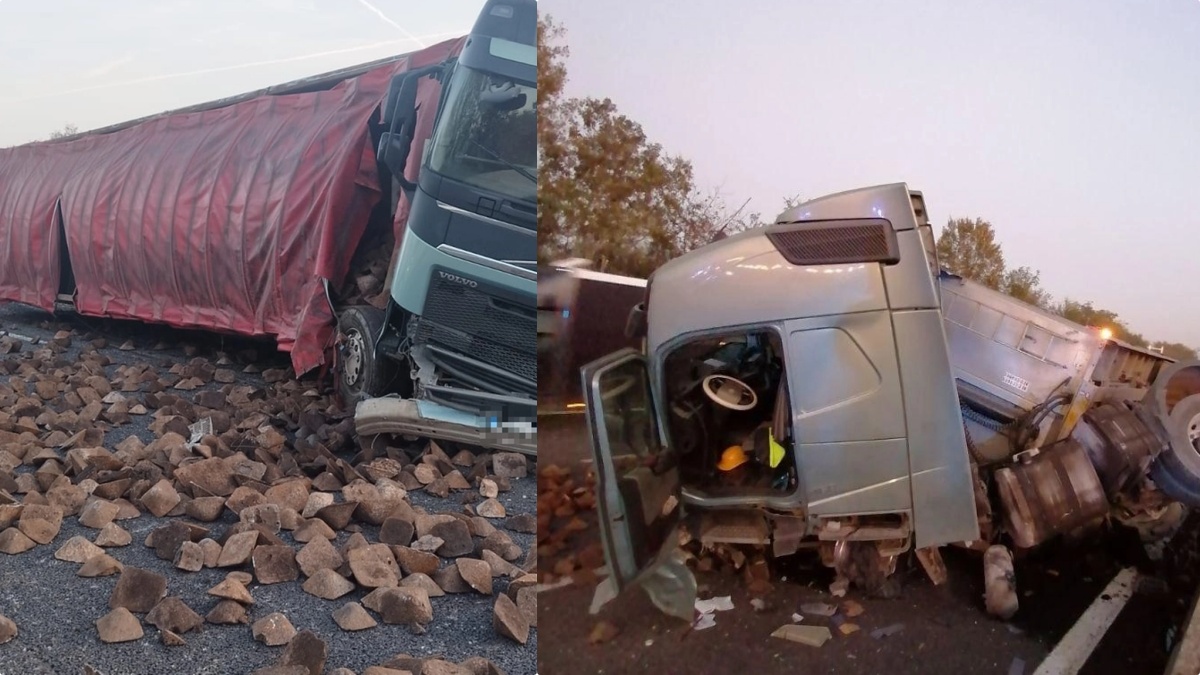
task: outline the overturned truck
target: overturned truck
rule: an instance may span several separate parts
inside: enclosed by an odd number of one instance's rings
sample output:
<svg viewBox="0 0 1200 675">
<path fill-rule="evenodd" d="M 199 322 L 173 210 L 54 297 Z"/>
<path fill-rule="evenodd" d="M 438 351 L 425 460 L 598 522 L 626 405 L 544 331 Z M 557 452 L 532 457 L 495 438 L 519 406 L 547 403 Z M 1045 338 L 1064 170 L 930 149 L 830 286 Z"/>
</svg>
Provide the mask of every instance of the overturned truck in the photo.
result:
<svg viewBox="0 0 1200 675">
<path fill-rule="evenodd" d="M 471 34 L 415 52 L 60 139 L 0 150 L 0 298 L 52 311 L 65 306 L 81 314 L 272 338 L 290 357 L 297 376 L 319 368 L 332 369 L 362 438 L 397 433 L 446 439 L 486 447 L 536 453 L 536 1 L 487 0 Z"/>
<path fill-rule="evenodd" d="M 724 543 L 763 545 L 777 557 L 815 546 L 826 564 L 870 593 L 888 585 L 899 555 L 912 550 L 937 582 L 942 545 L 987 550 L 990 612 L 1010 617 L 1018 606 L 1010 575 L 1001 574 L 1012 548 L 1030 549 L 1060 535 L 1076 535 L 1112 517 L 1137 528 L 1146 538 L 1167 536 L 1182 519 L 1185 507 L 1200 505 L 1200 362 L 1182 363 L 1113 339 L 1106 328 L 1082 326 L 941 270 L 923 196 L 900 183 L 834 194 L 789 209 L 773 224 L 726 238 L 667 263 L 646 281 L 645 301 L 630 312 L 629 329 L 644 347 L 619 349 L 582 367 L 582 384 L 595 455 L 603 541 L 610 573 L 595 607 L 625 587 L 641 583 L 664 610 L 691 617 L 687 590 L 695 585 L 679 549 L 681 524 L 706 546 Z"/>
</svg>

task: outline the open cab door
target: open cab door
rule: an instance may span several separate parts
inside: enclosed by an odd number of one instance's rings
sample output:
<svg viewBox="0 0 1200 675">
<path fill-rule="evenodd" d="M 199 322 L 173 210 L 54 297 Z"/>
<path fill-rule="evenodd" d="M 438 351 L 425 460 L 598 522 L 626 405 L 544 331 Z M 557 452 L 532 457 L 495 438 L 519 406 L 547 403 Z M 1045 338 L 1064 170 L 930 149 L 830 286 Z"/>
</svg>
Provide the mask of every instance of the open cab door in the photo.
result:
<svg viewBox="0 0 1200 675">
<path fill-rule="evenodd" d="M 691 621 L 696 590 L 695 580 L 679 552 L 677 527 L 682 519 L 681 484 L 677 457 L 664 443 L 653 401 L 646 359 L 633 348 L 626 348 L 589 363 L 581 369 L 587 417 L 591 433 L 597 481 L 600 531 L 610 576 L 599 586 L 592 612 L 635 583 L 641 585 L 660 609 L 671 615 Z"/>
</svg>

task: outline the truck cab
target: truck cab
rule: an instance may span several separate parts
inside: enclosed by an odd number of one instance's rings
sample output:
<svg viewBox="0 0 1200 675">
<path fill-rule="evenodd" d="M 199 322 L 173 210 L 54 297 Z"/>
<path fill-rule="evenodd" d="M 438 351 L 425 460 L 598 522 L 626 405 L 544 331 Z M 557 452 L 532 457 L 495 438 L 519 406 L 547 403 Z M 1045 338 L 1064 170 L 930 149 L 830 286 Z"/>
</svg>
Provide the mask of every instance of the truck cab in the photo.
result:
<svg viewBox="0 0 1200 675">
<path fill-rule="evenodd" d="M 355 306 L 342 315 L 344 362 L 340 383 L 345 398 L 356 405 L 359 436 L 393 433 L 416 434 L 529 453 L 536 453 L 537 358 L 536 351 L 536 259 L 537 129 L 536 3 L 532 0 L 488 0 L 457 58 L 394 77 L 383 108 L 378 160 L 390 179 L 390 199 L 403 228 L 389 274 L 390 297 L 384 312 Z M 419 145 L 420 123 L 435 105 L 436 114 L 428 140 L 423 146 L 416 181 L 407 179 L 411 152 Z"/>
<path fill-rule="evenodd" d="M 674 533 L 686 513 L 703 514 L 699 538 L 706 542 L 769 544 L 774 555 L 786 555 L 815 539 L 826 563 L 842 570 L 858 550 L 867 550 L 885 577 L 900 553 L 979 538 L 972 474 L 941 314 L 935 242 L 921 194 L 900 183 L 843 192 L 811 201 L 782 213 L 774 224 L 725 238 L 665 264 L 650 277 L 643 307 L 645 350 L 625 348 L 589 363 L 580 371 L 595 455 L 603 543 L 616 590 L 638 581 L 674 546 Z"/>
</svg>

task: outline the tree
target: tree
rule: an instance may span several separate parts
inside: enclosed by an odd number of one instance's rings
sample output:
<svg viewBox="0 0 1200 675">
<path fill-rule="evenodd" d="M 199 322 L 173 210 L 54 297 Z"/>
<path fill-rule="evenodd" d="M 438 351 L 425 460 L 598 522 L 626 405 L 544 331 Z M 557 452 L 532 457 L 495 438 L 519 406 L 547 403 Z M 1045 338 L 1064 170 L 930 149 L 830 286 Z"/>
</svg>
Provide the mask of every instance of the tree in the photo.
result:
<svg viewBox="0 0 1200 675">
<path fill-rule="evenodd" d="M 1023 266 L 1018 268 L 1007 270 L 1003 276 L 1000 290 L 1005 293 L 1017 299 L 1042 308 L 1050 308 L 1051 295 L 1040 286 L 1040 272 L 1032 270 L 1028 267 Z"/>
<path fill-rule="evenodd" d="M 1161 349 L 1163 354 L 1178 361 L 1188 361 L 1200 359 L 1197 350 L 1180 343 L 1166 342 L 1157 342 L 1150 346 L 1157 351 Z"/>
<path fill-rule="evenodd" d="M 936 241 L 939 260 L 944 268 L 960 276 L 971 279 L 999 291 L 1004 283 L 1005 262 L 1001 247 L 996 241 L 992 224 L 982 219 L 951 218 Z"/>
<path fill-rule="evenodd" d="M 701 194 L 695 187 L 691 164 L 650 141 L 640 124 L 621 114 L 610 99 L 565 97 L 567 46 L 560 44 L 566 30 L 547 16 L 538 21 L 539 109 L 538 261 L 544 263 L 566 255 L 590 259 L 597 270 L 643 277 L 668 260 L 712 240 L 723 226 L 727 233 L 737 229 L 718 194 Z"/>
<path fill-rule="evenodd" d="M 62 128 L 62 129 L 51 132 L 49 136 L 49 140 L 53 140 L 70 136 L 77 134 L 78 130 L 77 126 L 72 123 L 67 123 Z"/>
<path fill-rule="evenodd" d="M 1091 302 L 1079 302 L 1066 298 L 1052 311 L 1069 320 L 1087 326 L 1110 329 L 1114 337 L 1138 347 L 1146 347 L 1149 343 L 1142 335 L 1135 332 L 1112 311 L 1095 308 Z"/>
</svg>

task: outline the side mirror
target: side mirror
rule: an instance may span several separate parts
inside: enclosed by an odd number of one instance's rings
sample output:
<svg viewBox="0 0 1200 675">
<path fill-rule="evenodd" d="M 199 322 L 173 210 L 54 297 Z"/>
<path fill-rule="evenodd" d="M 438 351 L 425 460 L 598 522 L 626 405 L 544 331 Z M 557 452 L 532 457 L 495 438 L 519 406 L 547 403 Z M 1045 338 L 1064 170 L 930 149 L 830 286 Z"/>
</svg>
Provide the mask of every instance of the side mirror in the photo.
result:
<svg viewBox="0 0 1200 675">
<path fill-rule="evenodd" d="M 392 79 L 388 92 L 387 105 L 384 111 L 384 122 L 388 129 L 381 137 L 377 151 L 377 161 L 387 167 L 397 181 L 407 190 L 411 190 L 415 187 L 405 179 L 404 173 L 415 132 L 416 114 L 416 97 L 419 79 L 428 73 L 426 68 L 397 75 Z"/>
<path fill-rule="evenodd" d="M 645 338 L 647 334 L 647 306 L 645 302 L 641 302 L 630 309 L 627 319 L 625 330 L 626 338 L 638 340 Z"/>
</svg>

